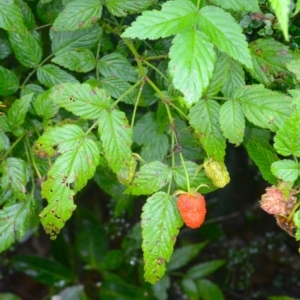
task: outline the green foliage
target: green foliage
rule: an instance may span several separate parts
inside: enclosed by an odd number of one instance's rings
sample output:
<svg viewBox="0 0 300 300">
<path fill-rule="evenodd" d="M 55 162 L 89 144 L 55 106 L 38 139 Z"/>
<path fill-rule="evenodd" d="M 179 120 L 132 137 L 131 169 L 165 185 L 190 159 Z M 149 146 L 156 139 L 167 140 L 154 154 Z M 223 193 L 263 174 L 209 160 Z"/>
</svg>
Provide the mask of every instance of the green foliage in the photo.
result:
<svg viewBox="0 0 300 300">
<path fill-rule="evenodd" d="M 207 194 L 217 189 L 202 168 L 204 160 L 212 159 L 223 163 L 227 153 L 227 143 L 246 148 L 250 158 L 258 167 L 264 179 L 273 186 L 282 181 L 289 182 L 294 194 L 298 192 L 300 147 L 299 70 L 299 52 L 288 43 L 288 24 L 294 20 L 290 18 L 290 1 L 271 0 L 267 3 L 255 0 L 248 1 L 144 0 L 139 1 L 99 0 L 42 0 L 38 2 L 17 0 L 0 0 L 0 252 L 9 249 L 13 243 L 38 231 L 36 215 L 51 239 L 57 238 L 64 245 L 69 256 L 75 251 L 87 269 L 96 269 L 104 279 L 95 299 L 142 299 L 146 294 L 151 299 L 167 299 L 174 269 L 186 268 L 179 285 L 190 299 L 225 299 L 221 289 L 209 279 L 204 278 L 224 266 L 224 261 L 219 259 L 189 265 L 205 246 L 206 242 L 176 247 L 175 242 L 183 223 L 176 204 L 176 195 L 183 192 Z M 109 249 L 109 239 L 113 236 L 102 215 L 93 220 L 81 215 L 84 205 L 78 200 L 91 179 L 116 202 L 110 214 L 119 218 L 124 214 L 137 218 L 132 212 L 142 203 L 141 225 L 133 228 L 124 239 L 122 249 Z M 23 256 L 15 259 L 15 268 L 54 288 L 61 281 L 75 285 L 59 292 L 62 298 L 85 297 L 85 291 L 67 266 L 39 258 Z M 133 281 L 123 281 L 122 275 L 113 272 L 136 255 L 141 245 L 144 259 L 144 279 L 154 286 L 143 283 L 138 289 Z M 272 24 L 275 33 L 270 37 L 256 39 L 263 21 L 254 19 L 264 14 L 264 23 L 271 6 L 277 16 L 282 33 Z M 77 233 L 71 250 L 61 233 L 77 206 L 80 213 L 71 222 L 78 224 Z M 298 206 L 294 206 L 294 220 L 299 213 Z M 131 268 L 129 277 L 137 278 Z M 295 15 L 299 10 L 299 0 L 295 8 Z M 299 233 L 300 225 L 295 221 Z M 27 269 L 34 270 L 30 275 Z"/>
</svg>

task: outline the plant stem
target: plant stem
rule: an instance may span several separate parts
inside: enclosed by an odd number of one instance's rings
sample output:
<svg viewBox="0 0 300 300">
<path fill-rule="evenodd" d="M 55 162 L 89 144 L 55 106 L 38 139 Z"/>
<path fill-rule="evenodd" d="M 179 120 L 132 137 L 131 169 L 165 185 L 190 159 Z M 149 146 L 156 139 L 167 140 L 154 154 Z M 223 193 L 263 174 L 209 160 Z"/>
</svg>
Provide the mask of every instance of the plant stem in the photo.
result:
<svg viewBox="0 0 300 300">
<path fill-rule="evenodd" d="M 99 82 L 100 77 L 99 72 L 99 57 L 102 41 L 102 34 L 98 43 L 96 54 L 96 78 Z"/>
<path fill-rule="evenodd" d="M 180 114 L 187 120 L 188 120 L 188 118 L 186 114 L 182 112 L 183 111 L 179 109 L 174 103 L 170 102 L 167 104 L 171 106 Z"/>
<path fill-rule="evenodd" d="M 142 57 L 142 60 L 143 62 L 153 60 L 165 59 L 169 57 L 168 56 L 167 54 L 165 55 L 160 55 L 154 56 Z"/>
<path fill-rule="evenodd" d="M 132 117 L 131 122 L 131 128 L 133 128 L 136 114 L 137 109 L 140 98 L 145 82 L 144 80 L 141 84 L 137 98 L 136 102 L 135 103 Z"/>
<path fill-rule="evenodd" d="M 159 74 L 167 81 L 168 81 L 168 78 L 159 70 L 157 68 L 147 61 L 142 61 L 151 68 L 153 69 Z"/>
<path fill-rule="evenodd" d="M 9 154 L 17 145 L 22 139 L 25 135 L 26 134 L 24 131 L 24 133 L 17 138 L 17 139 L 11 146 L 4 154 L 2 157 L 2 160 L 6 158 Z"/>
</svg>

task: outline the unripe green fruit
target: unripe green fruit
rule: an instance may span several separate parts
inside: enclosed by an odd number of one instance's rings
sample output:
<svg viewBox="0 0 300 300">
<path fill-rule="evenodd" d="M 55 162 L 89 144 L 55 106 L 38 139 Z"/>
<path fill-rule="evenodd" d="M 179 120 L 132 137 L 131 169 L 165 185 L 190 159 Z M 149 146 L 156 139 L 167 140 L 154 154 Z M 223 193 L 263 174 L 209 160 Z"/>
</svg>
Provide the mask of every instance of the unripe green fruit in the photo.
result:
<svg viewBox="0 0 300 300">
<path fill-rule="evenodd" d="M 206 176 L 211 180 L 216 187 L 221 188 L 225 187 L 230 181 L 229 173 L 228 172 L 225 163 L 222 161 L 216 161 L 212 159 L 209 159 L 204 162 L 204 168 Z"/>
</svg>

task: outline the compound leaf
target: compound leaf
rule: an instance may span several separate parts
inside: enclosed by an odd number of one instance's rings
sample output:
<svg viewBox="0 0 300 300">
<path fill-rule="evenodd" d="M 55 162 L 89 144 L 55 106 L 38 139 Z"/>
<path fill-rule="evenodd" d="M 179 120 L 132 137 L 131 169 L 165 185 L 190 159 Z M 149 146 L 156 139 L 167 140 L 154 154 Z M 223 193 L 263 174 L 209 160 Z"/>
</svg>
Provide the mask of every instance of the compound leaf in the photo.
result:
<svg viewBox="0 0 300 300">
<path fill-rule="evenodd" d="M 93 87 L 88 84 L 82 84 L 69 82 L 65 82 L 67 83 L 57 85 L 53 88 L 50 96 L 54 102 L 59 104 L 62 107 L 76 115 L 81 117 L 85 119 L 95 119 L 99 118 L 103 110 L 109 108 L 112 102 L 110 97 L 107 92 L 102 89 L 96 88 L 98 87 Z"/>
<path fill-rule="evenodd" d="M 284 156 L 294 155 L 298 157 L 300 157 L 300 110 L 294 112 L 286 121 L 282 127 L 278 130 L 275 137 L 274 138 L 274 147 L 278 153 Z"/>
<path fill-rule="evenodd" d="M 290 116 L 291 110 L 290 103 L 291 105 L 292 100 L 291 98 L 283 94 L 265 88 L 261 85 L 252 85 L 250 86 L 244 86 L 237 89 L 233 96 L 235 100 L 236 100 L 242 104 L 243 111 L 247 119 L 254 124 L 262 128 L 266 128 L 272 131 L 277 131 L 284 123 L 288 116 Z"/>
<path fill-rule="evenodd" d="M 231 15 L 220 8 L 212 6 L 205 6 L 200 10 L 199 23 L 200 28 L 207 34 L 215 45 L 222 51 L 226 52 L 227 54 L 240 62 L 250 69 L 252 68 L 252 63 L 248 46 L 245 35 L 242 34 L 242 28 L 239 26 Z"/>
<path fill-rule="evenodd" d="M 283 159 L 285 160 L 280 160 L 273 163 L 271 167 L 271 170 L 274 175 L 281 180 L 288 182 L 293 182 L 298 178 L 299 172 L 299 167 L 298 163 L 292 160 L 288 159 Z"/>
<path fill-rule="evenodd" d="M 216 56 L 213 47 L 206 35 L 197 30 L 188 30 L 176 35 L 173 40 L 169 55 L 170 56 L 169 69 L 174 86 L 184 94 L 183 102 L 187 107 L 191 107 L 195 103 L 201 98 L 203 92 L 208 86 L 214 70 L 214 64 Z"/>
<path fill-rule="evenodd" d="M 65 9 L 61 12 L 60 12 L 58 16 L 55 20 L 53 26 L 55 31 L 69 31 L 88 28 L 90 27 L 99 20 L 102 14 L 102 4 L 100 1 L 96 0 L 80 1 L 82 0 L 74 0 L 66 4 Z"/>
<path fill-rule="evenodd" d="M 63 82 L 78 82 L 76 78 L 73 76 L 55 65 L 48 64 L 46 65 L 42 65 L 44 66 L 38 68 L 37 73 L 37 77 L 40 83 L 44 85 L 49 88 L 57 84 L 59 84 Z"/>
<path fill-rule="evenodd" d="M 167 37 L 178 33 L 185 29 L 191 28 L 197 24 L 198 16 L 197 8 L 191 1 L 185 0 L 176 0 L 172 1 L 168 1 L 163 4 L 161 10 L 144 11 L 141 16 L 140 16 L 132 23 L 130 27 L 126 29 L 122 35 L 122 37 L 132 38 L 147 39 L 155 39 Z"/>
<path fill-rule="evenodd" d="M 15 239 L 21 240 L 21 239 L 26 233 L 28 225 L 30 221 L 30 217 L 33 209 L 33 201 L 30 197 L 26 197 L 26 201 L 6 206 L 0 210 L 0 253 L 9 248 L 11 244 L 15 241 Z"/>
<path fill-rule="evenodd" d="M 158 192 L 149 198 L 143 208 L 142 219 L 142 247 L 145 265 L 144 268 L 144 276 L 145 280 L 153 284 L 159 280 L 164 275 L 166 268 L 166 263 L 170 260 L 173 250 L 173 246 L 176 240 L 179 230 L 183 223 L 176 205 L 176 199 L 163 192 Z"/>
<path fill-rule="evenodd" d="M 223 160 L 225 155 L 226 143 L 224 136 L 222 134 L 219 123 L 219 113 L 220 107 L 219 103 L 213 100 L 200 100 L 197 104 L 190 109 L 189 117 L 190 125 L 194 128 L 197 135 L 204 148 L 208 155 L 212 157 L 216 160 Z"/>
<path fill-rule="evenodd" d="M 143 194 L 148 195 L 158 191 L 164 186 L 168 184 L 172 176 L 172 172 L 168 166 L 158 161 L 156 161 L 143 165 L 130 184 L 125 191 L 125 193 L 135 195 L 139 195 Z"/>
<path fill-rule="evenodd" d="M 241 104 L 234 100 L 229 100 L 222 105 L 220 109 L 220 126 L 223 132 L 224 136 L 228 139 L 230 143 L 234 144 L 239 145 L 243 140 L 245 129 L 245 120 Z"/>
</svg>

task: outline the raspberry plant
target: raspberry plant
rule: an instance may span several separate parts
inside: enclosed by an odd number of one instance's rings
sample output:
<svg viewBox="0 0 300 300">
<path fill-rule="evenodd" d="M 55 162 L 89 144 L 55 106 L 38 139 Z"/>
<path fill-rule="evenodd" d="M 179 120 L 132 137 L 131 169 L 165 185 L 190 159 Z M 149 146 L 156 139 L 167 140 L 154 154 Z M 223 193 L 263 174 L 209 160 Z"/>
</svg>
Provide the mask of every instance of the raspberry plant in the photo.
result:
<svg viewBox="0 0 300 300">
<path fill-rule="evenodd" d="M 55 239 L 76 209 L 75 197 L 93 177 L 99 186 L 116 200 L 115 215 L 119 214 L 138 195 L 147 195 L 141 219 L 145 280 L 155 284 L 163 275 L 172 254 L 175 241 L 183 222 L 177 207 L 176 191 L 180 189 L 188 193 L 201 185 L 199 192 L 205 194 L 229 183 L 229 176 L 224 163 L 227 143 L 245 147 L 250 157 L 259 168 L 264 179 L 272 185 L 288 181 L 291 194 L 296 196 L 299 182 L 300 132 L 299 88 L 300 62 L 298 51 L 290 45 L 288 29 L 290 17 L 300 11 L 300 2 L 276 0 L 264 1 L 246 0 L 170 0 L 166 1 L 146 0 L 135 1 L 129 0 L 42 0 L 38 1 L 0 0 L 0 88 L 1 102 L 0 129 L 0 252 L 8 249 L 15 240 L 19 240 L 30 230 L 37 230 L 38 219 L 51 239 Z M 239 22 L 246 15 L 253 19 L 264 16 L 260 3 L 272 11 L 276 18 L 273 37 L 263 38 L 248 41 Z M 296 203 L 291 215 L 296 225 L 296 239 L 300 240 L 299 204 Z"/>
</svg>

